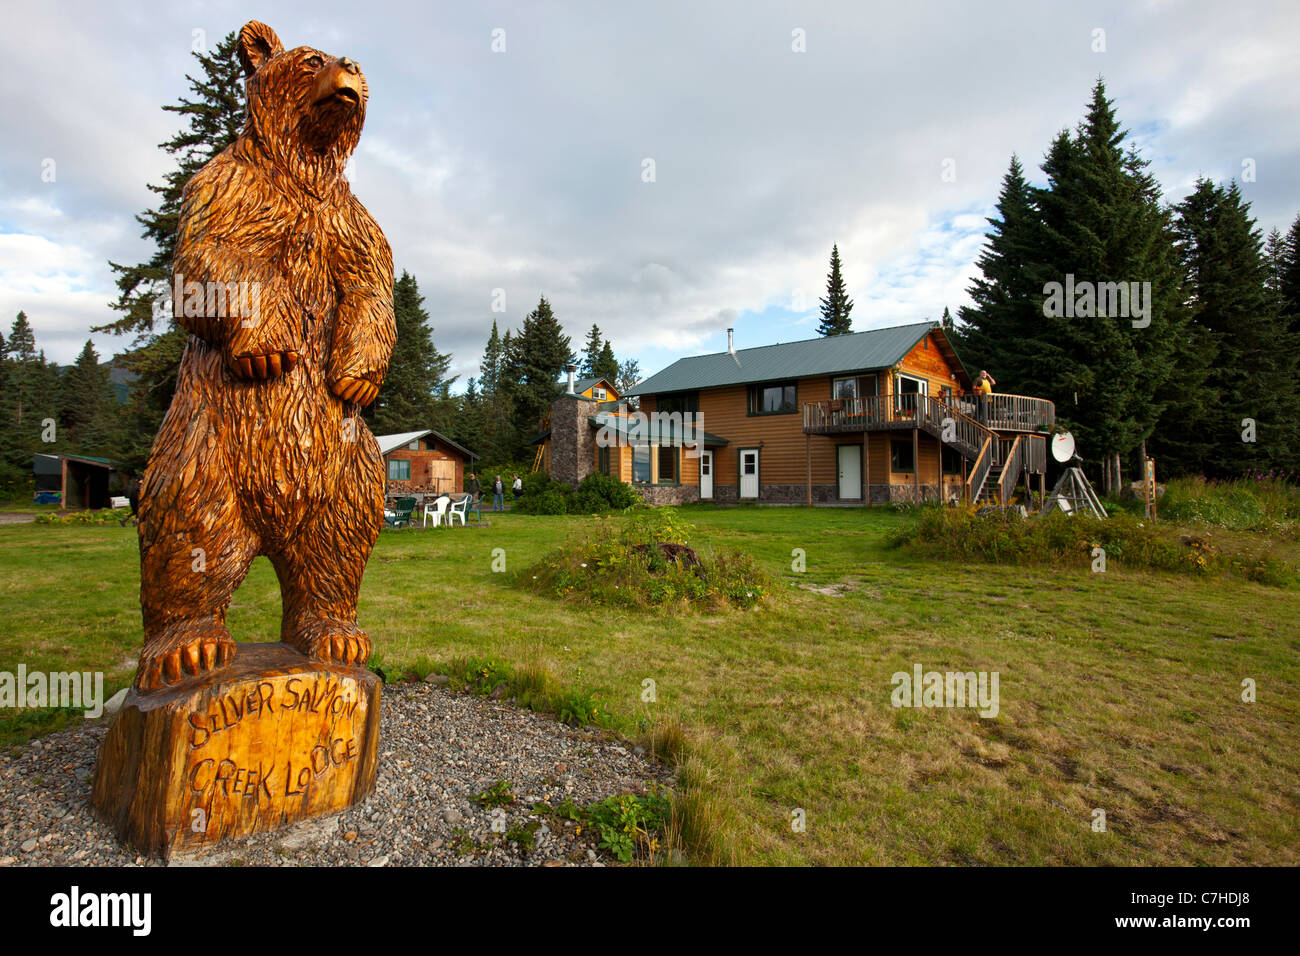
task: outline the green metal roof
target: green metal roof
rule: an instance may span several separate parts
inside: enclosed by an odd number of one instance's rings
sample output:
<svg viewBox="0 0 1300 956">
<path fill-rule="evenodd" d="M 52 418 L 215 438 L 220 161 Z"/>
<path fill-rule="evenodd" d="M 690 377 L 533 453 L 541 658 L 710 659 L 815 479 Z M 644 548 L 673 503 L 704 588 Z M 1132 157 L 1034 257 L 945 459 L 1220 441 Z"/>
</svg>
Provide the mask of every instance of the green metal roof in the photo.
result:
<svg viewBox="0 0 1300 956">
<path fill-rule="evenodd" d="M 924 322 L 908 325 L 738 350 L 734 354 L 726 352 L 683 358 L 628 390 L 625 395 L 640 395 L 873 370 L 892 367 L 929 331 L 939 327 L 938 323 Z"/>
</svg>

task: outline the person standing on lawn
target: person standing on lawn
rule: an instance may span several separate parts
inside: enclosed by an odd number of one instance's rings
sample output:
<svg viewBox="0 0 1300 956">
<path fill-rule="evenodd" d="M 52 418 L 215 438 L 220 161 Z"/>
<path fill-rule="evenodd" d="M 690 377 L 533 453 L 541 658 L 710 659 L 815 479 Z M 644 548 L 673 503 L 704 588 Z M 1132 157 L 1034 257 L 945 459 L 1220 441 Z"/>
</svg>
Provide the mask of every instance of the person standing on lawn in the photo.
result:
<svg viewBox="0 0 1300 956">
<path fill-rule="evenodd" d="M 513 499 L 517 502 L 522 494 L 523 488 L 522 480 L 519 475 L 515 474 L 513 477 L 512 486 Z"/>
<path fill-rule="evenodd" d="M 504 511 L 504 493 L 505 487 L 500 475 L 496 475 L 492 488 L 494 497 L 494 511 Z"/>
</svg>

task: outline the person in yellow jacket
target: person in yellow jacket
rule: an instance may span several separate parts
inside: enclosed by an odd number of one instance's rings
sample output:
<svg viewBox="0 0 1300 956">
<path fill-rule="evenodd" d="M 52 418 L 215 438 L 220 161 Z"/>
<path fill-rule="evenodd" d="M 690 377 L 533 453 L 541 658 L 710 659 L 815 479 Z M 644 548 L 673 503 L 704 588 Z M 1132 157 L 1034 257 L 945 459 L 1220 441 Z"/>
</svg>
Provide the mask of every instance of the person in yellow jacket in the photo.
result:
<svg viewBox="0 0 1300 956">
<path fill-rule="evenodd" d="M 996 382 L 986 370 L 981 370 L 974 387 L 978 399 L 979 419 L 982 423 L 987 423 L 989 419 L 990 396 L 993 392 L 993 388 Z"/>
</svg>

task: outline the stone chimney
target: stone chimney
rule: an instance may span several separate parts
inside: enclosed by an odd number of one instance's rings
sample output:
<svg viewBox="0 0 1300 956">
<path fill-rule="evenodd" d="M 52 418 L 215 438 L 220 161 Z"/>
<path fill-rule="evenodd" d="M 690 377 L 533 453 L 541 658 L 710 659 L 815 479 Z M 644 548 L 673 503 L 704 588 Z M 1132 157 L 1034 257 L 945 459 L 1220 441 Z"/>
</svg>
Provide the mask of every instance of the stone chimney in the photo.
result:
<svg viewBox="0 0 1300 956">
<path fill-rule="evenodd" d="M 549 475 L 554 480 L 564 482 L 576 488 L 583 478 L 595 471 L 595 442 L 597 429 L 591 425 L 590 418 L 596 415 L 600 402 L 577 395 L 573 392 L 573 374 L 571 370 L 568 390 L 552 403 L 550 417 L 550 458 Z"/>
</svg>

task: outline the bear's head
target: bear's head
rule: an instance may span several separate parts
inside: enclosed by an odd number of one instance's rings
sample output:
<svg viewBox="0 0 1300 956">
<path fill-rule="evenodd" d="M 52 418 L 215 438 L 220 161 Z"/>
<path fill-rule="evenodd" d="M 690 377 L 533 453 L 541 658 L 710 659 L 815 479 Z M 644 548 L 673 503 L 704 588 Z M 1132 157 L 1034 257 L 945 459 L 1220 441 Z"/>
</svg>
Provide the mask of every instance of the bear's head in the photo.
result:
<svg viewBox="0 0 1300 956">
<path fill-rule="evenodd" d="M 320 199 L 343 182 L 342 175 L 347 160 L 356 147 L 364 121 L 368 96 L 367 82 L 357 63 L 346 57 L 335 57 L 306 45 L 286 51 L 274 30 L 259 21 L 251 21 L 242 28 L 239 39 L 239 56 L 245 72 L 248 116 L 245 136 L 255 138 L 277 164 L 283 166 L 299 185 Z"/>
</svg>

